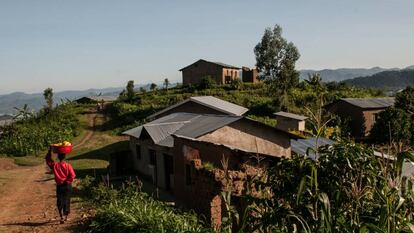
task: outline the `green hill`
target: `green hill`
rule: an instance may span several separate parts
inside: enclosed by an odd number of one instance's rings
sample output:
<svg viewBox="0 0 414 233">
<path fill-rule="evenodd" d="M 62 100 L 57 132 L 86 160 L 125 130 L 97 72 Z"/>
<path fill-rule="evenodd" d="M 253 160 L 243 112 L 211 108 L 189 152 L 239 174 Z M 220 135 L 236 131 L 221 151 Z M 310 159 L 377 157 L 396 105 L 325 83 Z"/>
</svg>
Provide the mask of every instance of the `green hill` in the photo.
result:
<svg viewBox="0 0 414 233">
<path fill-rule="evenodd" d="M 414 69 L 404 69 L 406 70 L 392 71 L 386 71 L 375 74 L 371 76 L 364 77 L 360 77 L 343 81 L 345 83 L 354 86 L 364 88 L 372 88 L 388 90 L 398 90 L 406 88 L 408 86 L 414 86 Z"/>
</svg>

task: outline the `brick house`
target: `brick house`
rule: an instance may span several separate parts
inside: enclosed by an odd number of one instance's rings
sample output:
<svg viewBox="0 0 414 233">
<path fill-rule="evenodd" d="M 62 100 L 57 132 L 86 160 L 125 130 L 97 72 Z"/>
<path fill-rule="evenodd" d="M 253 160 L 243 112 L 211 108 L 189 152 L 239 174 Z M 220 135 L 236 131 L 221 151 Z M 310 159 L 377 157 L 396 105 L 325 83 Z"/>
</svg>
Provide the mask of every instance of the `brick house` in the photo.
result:
<svg viewBox="0 0 414 233">
<path fill-rule="evenodd" d="M 229 162 L 235 166 L 239 163 L 239 158 L 231 156 L 230 150 L 235 150 L 242 151 L 247 153 L 262 154 L 275 157 L 290 157 L 290 139 L 289 134 L 255 121 L 239 116 L 232 116 L 205 114 L 183 113 L 173 113 L 169 115 L 124 132 L 123 134 L 130 136 L 130 148 L 132 152 L 133 162 L 135 170 L 141 174 L 149 178 L 159 187 L 171 190 L 175 190 L 174 186 L 180 187 L 176 190 L 184 189 L 185 173 L 184 158 L 191 160 L 187 155 L 186 150 L 190 146 L 184 146 L 181 142 L 185 139 L 204 143 L 199 147 L 191 146 L 191 148 L 198 150 L 203 161 L 207 161 L 212 163 L 216 166 L 220 166 L 220 161 L 223 154 L 227 154 L 233 159 Z M 217 148 L 216 145 L 222 145 Z M 174 179 L 171 175 L 174 174 Z"/>
<path fill-rule="evenodd" d="M 235 79 L 240 79 L 240 68 L 235 66 L 226 64 L 219 62 L 213 62 L 201 59 L 194 63 L 187 66 L 179 70 L 182 72 L 182 76 L 183 80 L 182 81 L 183 85 L 187 85 L 191 84 L 192 85 L 200 83 L 203 78 L 208 77 L 214 80 L 217 84 L 222 85 L 231 83 Z"/>
<path fill-rule="evenodd" d="M 393 98 L 343 98 L 336 101 L 325 106 L 324 107 L 327 111 L 333 114 L 338 116 L 342 119 L 348 119 L 351 132 L 351 135 L 357 139 L 364 139 L 368 138 L 370 131 L 375 123 L 378 112 L 379 113 L 386 109 L 386 108 L 394 105 L 395 99 Z"/>
<path fill-rule="evenodd" d="M 248 109 L 230 102 L 222 100 L 218 98 L 211 96 L 194 96 L 196 97 L 191 97 L 183 101 L 171 106 L 164 109 L 149 116 L 148 119 L 154 119 L 166 116 L 172 113 L 182 112 L 202 114 L 211 114 L 226 115 L 241 116 L 246 113 Z"/>
<path fill-rule="evenodd" d="M 251 69 L 247 67 L 242 67 L 242 81 L 246 83 L 256 83 L 260 82 L 259 77 L 258 70 L 255 68 Z"/>
</svg>

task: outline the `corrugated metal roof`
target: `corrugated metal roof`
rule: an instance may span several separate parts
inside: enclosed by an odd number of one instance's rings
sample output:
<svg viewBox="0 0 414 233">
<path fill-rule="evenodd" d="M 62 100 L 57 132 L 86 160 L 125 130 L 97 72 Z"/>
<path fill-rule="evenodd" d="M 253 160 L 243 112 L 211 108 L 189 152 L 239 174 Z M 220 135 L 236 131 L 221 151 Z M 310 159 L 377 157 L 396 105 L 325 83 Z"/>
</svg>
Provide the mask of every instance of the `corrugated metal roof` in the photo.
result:
<svg viewBox="0 0 414 233">
<path fill-rule="evenodd" d="M 394 105 L 395 101 L 395 98 L 389 97 L 385 98 L 346 98 L 340 99 L 348 103 L 361 108 L 366 108 L 368 109 L 373 108 L 386 108 L 391 106 Z"/>
<path fill-rule="evenodd" d="M 303 139 L 299 139 L 297 140 L 291 139 L 291 151 L 295 153 L 302 156 L 306 156 L 308 148 L 310 148 L 314 149 L 316 146 L 316 137 L 311 137 L 313 138 Z M 335 142 L 331 140 L 326 138 L 321 138 L 321 136 L 318 140 L 318 144 L 320 148 L 320 146 L 329 145 L 331 145 Z M 314 154 L 311 150 L 309 156 L 312 160 L 316 158 L 315 152 Z"/>
<path fill-rule="evenodd" d="M 237 116 L 218 115 L 185 113 L 174 113 L 138 127 L 123 132 L 123 134 L 135 137 L 136 138 L 140 138 L 144 130 L 148 133 L 155 144 L 164 146 L 173 147 L 173 139 L 171 135 L 175 134 L 191 138 L 195 138 L 215 130 L 238 120 L 243 117 Z"/>
<path fill-rule="evenodd" d="M 211 96 L 198 96 L 196 97 L 190 97 L 190 99 L 196 102 L 215 109 L 219 111 L 227 113 L 231 115 L 241 116 L 242 115 L 248 111 L 248 109 L 243 107 L 221 99 Z"/>
<path fill-rule="evenodd" d="M 197 119 L 188 124 L 186 124 L 176 132 L 173 134 L 192 138 L 196 138 L 203 135 L 225 126 L 236 121 L 241 119 L 243 117 L 237 116 L 214 115 L 201 115 Z"/>
<path fill-rule="evenodd" d="M 280 111 L 276 113 L 273 115 L 285 117 L 288 118 L 290 118 L 302 121 L 303 120 L 305 120 L 309 117 L 304 116 L 291 113 L 287 112 Z"/>
<path fill-rule="evenodd" d="M 147 118 L 152 119 L 159 115 L 178 107 L 186 103 L 191 101 L 207 107 L 223 113 L 226 114 L 240 116 L 247 112 L 248 110 L 249 109 L 243 107 L 221 99 L 211 96 L 198 96 L 194 97 L 191 97 L 181 102 L 166 108 L 156 113 L 155 113 Z"/>
<path fill-rule="evenodd" d="M 220 62 L 216 62 L 208 61 L 203 59 L 199 59 L 199 60 L 187 66 L 180 69 L 179 71 L 181 71 L 195 64 L 203 61 L 206 62 L 218 65 L 219 66 L 226 68 L 237 69 L 241 69 L 241 68 L 231 65 Z"/>
</svg>

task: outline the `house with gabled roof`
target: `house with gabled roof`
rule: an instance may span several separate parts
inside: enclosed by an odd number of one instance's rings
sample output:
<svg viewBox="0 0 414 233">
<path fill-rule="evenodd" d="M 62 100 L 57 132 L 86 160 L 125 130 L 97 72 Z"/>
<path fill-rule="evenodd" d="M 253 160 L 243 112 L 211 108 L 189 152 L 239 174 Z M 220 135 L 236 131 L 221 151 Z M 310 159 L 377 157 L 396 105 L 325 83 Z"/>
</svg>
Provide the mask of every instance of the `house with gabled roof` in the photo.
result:
<svg viewBox="0 0 414 233">
<path fill-rule="evenodd" d="M 340 118 L 349 122 L 349 126 L 351 131 L 351 135 L 357 139 L 365 139 L 369 137 L 369 134 L 377 118 L 377 114 L 383 111 L 387 108 L 394 105 L 395 99 L 391 97 L 384 98 L 342 98 L 323 107 L 329 112 L 340 117 Z"/>
<path fill-rule="evenodd" d="M 257 154 L 273 158 L 290 157 L 290 134 L 247 118 L 240 116 L 186 113 L 173 113 L 122 133 L 130 137 L 130 147 L 132 154 L 134 167 L 137 172 L 151 179 L 159 187 L 171 190 L 176 194 L 182 190 L 191 189 L 186 181 L 191 174 L 187 174 L 188 167 L 194 155 L 203 162 L 209 162 L 219 167 L 223 155 L 229 157 L 230 164 L 234 167 L 250 156 L 240 156 L 239 152 L 251 155 Z"/>
<path fill-rule="evenodd" d="M 201 59 L 179 70 L 182 72 L 182 81 L 183 85 L 192 85 L 199 84 L 203 78 L 210 78 L 220 85 L 224 84 L 228 84 L 232 82 L 232 81 L 236 79 L 240 79 L 240 70 L 241 68 L 231 65 L 220 62 L 214 62 Z"/>
<path fill-rule="evenodd" d="M 245 114 L 249 109 L 243 107 L 221 99 L 211 96 L 194 96 L 196 97 L 191 97 L 183 101 L 171 106 L 164 109 L 149 116 L 148 119 L 154 119 L 166 116 L 172 113 L 183 112 L 203 114 L 213 114 L 237 116 L 241 116 Z"/>
</svg>

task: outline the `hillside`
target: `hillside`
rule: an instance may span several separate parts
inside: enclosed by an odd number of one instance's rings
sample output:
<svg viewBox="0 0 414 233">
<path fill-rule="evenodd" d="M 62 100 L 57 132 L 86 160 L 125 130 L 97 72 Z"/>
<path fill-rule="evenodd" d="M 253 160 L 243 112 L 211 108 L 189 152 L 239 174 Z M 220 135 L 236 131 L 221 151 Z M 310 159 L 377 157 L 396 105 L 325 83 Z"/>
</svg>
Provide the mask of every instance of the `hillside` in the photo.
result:
<svg viewBox="0 0 414 233">
<path fill-rule="evenodd" d="M 44 98 L 42 93 L 29 94 L 21 92 L 16 92 L 4 95 L 0 95 L 0 114 L 13 114 L 15 111 L 15 107 L 22 108 L 26 103 L 30 109 L 37 110 L 41 108 L 44 104 Z M 117 96 L 123 88 L 107 88 L 103 89 L 99 89 L 77 90 L 57 92 L 54 95 L 54 102 L 59 104 L 62 99 L 68 99 L 72 100 L 80 97 L 99 94 Z"/>
<path fill-rule="evenodd" d="M 394 70 L 400 70 L 397 68 L 387 69 L 379 67 L 374 67 L 369 69 L 361 68 L 348 68 L 334 69 L 312 70 L 301 70 L 300 73 L 300 79 L 302 80 L 307 79 L 309 75 L 313 74 L 318 73 L 321 75 L 323 81 L 327 82 L 334 81 L 338 82 L 343 81 L 348 79 L 352 79 L 358 77 L 370 76 L 380 72 Z"/>
<path fill-rule="evenodd" d="M 346 83 L 353 86 L 365 88 L 374 88 L 388 90 L 399 90 L 404 88 L 408 86 L 414 86 L 414 69 L 404 69 L 406 70 L 392 71 L 386 71 L 375 74 L 371 76 L 365 77 L 360 77 L 344 81 Z"/>
</svg>

